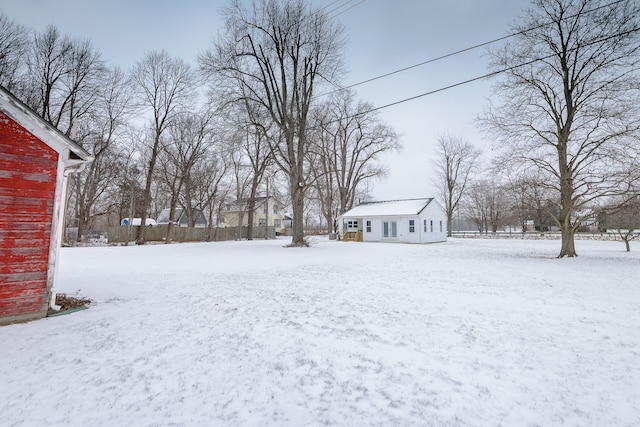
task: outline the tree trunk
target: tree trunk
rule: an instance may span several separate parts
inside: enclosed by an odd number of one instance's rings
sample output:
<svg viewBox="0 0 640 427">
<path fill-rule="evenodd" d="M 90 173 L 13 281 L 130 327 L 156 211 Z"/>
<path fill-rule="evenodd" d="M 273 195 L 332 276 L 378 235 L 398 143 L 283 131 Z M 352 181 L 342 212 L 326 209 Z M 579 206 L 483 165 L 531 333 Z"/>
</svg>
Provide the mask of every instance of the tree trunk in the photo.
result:
<svg viewBox="0 0 640 427">
<path fill-rule="evenodd" d="M 307 245 L 304 238 L 303 218 L 304 214 L 304 189 L 297 176 L 290 176 L 290 183 L 292 199 L 293 216 L 292 233 L 292 240 L 290 246 L 298 247 Z"/>
<path fill-rule="evenodd" d="M 629 239 L 625 239 L 624 241 L 626 246 L 626 251 L 629 252 L 630 252 L 630 241 Z"/>
<path fill-rule="evenodd" d="M 147 212 L 151 203 L 151 188 L 153 180 L 153 174 L 158 155 L 158 149 L 160 142 L 160 133 L 157 129 L 152 152 L 151 159 L 150 159 L 143 200 L 143 209 L 141 213 L 141 223 L 139 229 L 139 233 L 135 244 L 141 245 L 145 244 L 145 230 L 146 226 Z"/>
<path fill-rule="evenodd" d="M 175 220 L 175 215 L 177 204 L 177 197 L 174 193 L 171 198 L 170 204 L 170 208 L 169 219 L 167 226 L 167 230 L 165 238 L 165 244 L 171 243 L 172 238 L 172 234 L 173 224 Z"/>
<path fill-rule="evenodd" d="M 152 170 L 150 169 L 147 176 L 145 186 L 143 197 L 143 209 L 141 213 L 141 222 L 136 240 L 136 245 L 141 245 L 145 244 L 145 227 L 147 214 L 147 210 L 150 204 L 150 198 L 152 179 Z M 133 218 L 129 219 L 132 223 Z M 152 156 L 153 159 L 156 156 Z"/>
<path fill-rule="evenodd" d="M 83 234 L 85 234 L 85 214 L 84 205 L 83 203 L 79 203 L 78 207 L 77 220 L 77 232 L 76 241 L 81 243 Z"/>
<path fill-rule="evenodd" d="M 567 159 L 568 155 L 569 128 L 570 119 L 564 128 L 560 130 L 558 137 L 557 151 L 558 155 L 558 169 L 560 173 L 560 224 L 562 236 L 562 242 L 561 251 L 557 258 L 578 256 L 575 251 L 574 240 L 575 229 L 571 223 L 571 216 L 574 210 L 573 201 L 574 190 L 571 167 Z M 572 115 L 572 108 L 568 107 L 568 115 Z M 570 101 L 568 101 L 570 107 Z"/>
<path fill-rule="evenodd" d="M 247 236 L 247 240 L 253 240 L 253 228 L 254 218 L 256 203 L 256 197 L 258 182 L 254 177 L 250 191 L 249 199 L 248 204 L 248 217 Z"/>
<path fill-rule="evenodd" d="M 563 227 L 562 232 L 562 245 L 560 255 L 559 253 L 558 258 L 561 258 L 565 256 L 571 257 L 575 257 L 578 255 L 575 251 L 574 240 L 574 231 L 571 227 L 566 231 Z"/>
<path fill-rule="evenodd" d="M 561 247 L 561 251 L 557 258 L 570 257 L 576 257 L 577 255 L 575 248 L 574 242 L 575 230 L 571 225 L 570 216 L 570 212 L 563 214 L 561 228 L 562 243 Z M 568 209 L 563 208 L 563 212 Z"/>
</svg>

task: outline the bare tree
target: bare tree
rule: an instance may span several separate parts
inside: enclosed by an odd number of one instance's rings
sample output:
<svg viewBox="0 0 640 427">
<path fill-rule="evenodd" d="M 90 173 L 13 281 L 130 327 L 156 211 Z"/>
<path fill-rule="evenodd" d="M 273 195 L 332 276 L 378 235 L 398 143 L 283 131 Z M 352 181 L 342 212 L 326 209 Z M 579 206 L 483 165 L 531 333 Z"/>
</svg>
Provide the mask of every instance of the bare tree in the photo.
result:
<svg viewBox="0 0 640 427">
<path fill-rule="evenodd" d="M 585 219 L 584 215 L 598 198 L 611 195 L 621 191 L 617 146 L 632 132 L 637 132 L 639 124 L 638 99 L 640 94 L 637 82 L 640 47 L 639 30 L 640 3 L 633 0 L 610 2 L 603 0 L 534 0 L 533 6 L 513 29 L 517 35 L 505 48 L 491 52 L 493 70 L 505 70 L 504 77 L 494 88 L 503 101 L 501 105 L 489 111 L 481 121 L 498 143 L 512 154 L 513 162 L 536 167 L 554 178 L 553 186 L 558 195 L 559 210 L 556 220 L 562 232 L 562 243 L 558 257 L 575 257 L 574 233 Z"/>
<path fill-rule="evenodd" d="M 626 200 L 623 200 L 604 210 L 605 213 L 604 220 L 607 230 L 615 232 L 625 244 L 627 253 L 630 251 L 630 241 L 640 237 L 640 196 L 637 195 Z"/>
<path fill-rule="evenodd" d="M 248 193 L 246 198 L 238 196 L 238 202 L 242 199 L 243 203 L 238 203 L 238 208 L 246 207 L 247 219 L 247 240 L 253 240 L 254 217 L 258 192 L 258 188 L 263 181 L 265 174 L 273 163 L 273 156 L 272 143 L 268 140 L 273 137 L 273 131 L 269 118 L 252 104 L 247 102 L 245 97 L 245 102 L 237 105 L 233 112 L 233 117 L 227 117 L 227 120 L 234 130 L 235 137 L 233 139 L 238 142 L 237 148 L 241 154 L 243 162 L 247 164 L 245 177 Z"/>
<path fill-rule="evenodd" d="M 480 232 L 488 233 L 489 232 L 496 233 L 498 229 L 504 227 L 510 216 L 510 208 L 506 192 L 504 187 L 497 179 L 484 177 L 472 181 L 469 186 L 467 193 L 464 199 L 464 208 L 467 213 L 466 216 L 476 224 Z"/>
<path fill-rule="evenodd" d="M 24 72 L 23 67 L 24 59 L 28 50 L 28 33 L 26 28 L 12 20 L 2 11 L 0 11 L 0 84 L 13 92 L 18 92 L 21 75 Z"/>
<path fill-rule="evenodd" d="M 625 243 L 626 251 L 630 251 L 630 241 L 635 239 L 640 238 L 640 146 L 636 145 L 634 149 L 628 150 L 628 156 L 627 160 L 629 173 L 628 182 L 629 191 L 624 196 L 620 196 L 608 201 L 608 205 L 603 209 L 600 218 L 605 220 L 598 225 L 601 229 L 605 228 L 610 231 L 612 228 Z"/>
<path fill-rule="evenodd" d="M 194 227 L 197 219 L 197 210 L 204 214 L 207 202 L 200 197 L 198 168 L 207 163 L 209 167 L 224 166 L 224 162 L 211 161 L 216 156 L 220 156 L 219 151 L 220 142 L 216 132 L 216 126 L 214 122 L 215 111 L 202 111 L 191 133 L 191 148 L 185 151 L 181 157 L 180 168 L 183 179 L 183 188 L 180 194 L 180 204 L 184 209 L 188 227 Z M 211 170 L 209 175 L 213 180 L 207 187 L 219 183 L 223 176 L 218 176 L 219 170 Z"/>
<path fill-rule="evenodd" d="M 129 105 L 131 98 L 131 87 L 127 78 L 119 68 L 113 68 L 108 71 L 101 85 L 96 97 L 96 101 L 88 115 L 86 120 L 77 127 L 77 139 L 94 157 L 94 161 L 88 164 L 82 173 L 71 175 L 71 189 L 75 201 L 78 232 L 78 242 L 85 233 L 85 227 L 93 216 L 106 213 L 109 203 L 103 203 L 104 210 L 95 212 L 94 209 L 100 200 L 111 195 L 109 191 L 117 184 L 117 178 L 122 174 L 122 159 L 118 159 L 113 151 L 118 135 L 127 124 L 127 117 L 131 111 Z"/>
<path fill-rule="evenodd" d="M 194 206 L 198 206 L 202 211 L 207 213 L 208 217 L 208 221 L 209 239 L 216 239 L 217 228 L 221 221 L 224 204 L 228 194 L 231 190 L 230 176 L 228 172 L 231 164 L 230 160 L 229 151 L 218 145 L 214 145 L 204 156 L 200 156 L 192 171 L 191 181 L 192 185 L 192 199 Z"/>
<path fill-rule="evenodd" d="M 194 221 L 192 195 L 192 172 L 200 157 L 205 155 L 214 141 L 211 127 L 213 116 L 212 111 L 204 111 L 200 112 L 185 112 L 179 115 L 168 127 L 168 143 L 163 146 L 162 154 L 164 158 L 163 167 L 161 173 L 165 186 L 170 190 L 171 200 L 169 206 L 170 212 L 165 243 L 171 243 L 171 232 L 175 218 L 176 209 L 179 202 L 184 209 L 189 227 L 194 227 Z"/>
<path fill-rule="evenodd" d="M 473 172 L 477 171 L 477 161 L 482 152 L 464 138 L 451 135 L 443 135 L 438 138 L 438 146 L 436 156 L 434 159 L 434 165 L 436 176 L 436 182 L 440 191 L 440 195 L 447 217 L 447 230 L 448 236 L 452 236 L 452 230 L 453 216 L 459 206 L 460 202 L 468 189 L 469 180 Z"/>
<path fill-rule="evenodd" d="M 487 233 L 489 226 L 489 210 L 488 201 L 485 194 L 481 189 L 482 182 L 475 182 L 470 184 L 466 195 L 462 200 L 459 208 L 464 212 L 464 217 L 466 218 L 475 224 L 479 233 Z"/>
<path fill-rule="evenodd" d="M 335 218 L 353 207 L 358 192 L 362 190 L 366 181 L 383 177 L 386 171 L 380 160 L 381 155 L 389 151 L 400 149 L 399 138 L 394 129 L 381 121 L 370 103 L 355 100 L 355 93 L 351 89 L 339 92 L 317 110 L 317 119 L 315 140 L 310 151 L 312 162 L 312 172 L 315 177 L 320 207 L 330 229 L 336 231 Z"/>
<path fill-rule="evenodd" d="M 336 21 L 332 20 L 320 9 L 313 9 L 306 0 L 255 0 L 252 7 L 246 9 L 239 0 L 233 0 L 229 8 L 225 10 L 226 26 L 225 33 L 210 50 L 200 57 L 200 63 L 204 72 L 215 77 L 233 93 L 235 98 L 251 104 L 264 111 L 280 130 L 280 144 L 273 146 L 274 159 L 289 178 L 289 186 L 293 208 L 293 221 L 292 246 L 306 246 L 303 228 L 305 193 L 307 183 L 306 157 L 308 149 L 308 131 L 309 113 L 316 87 L 324 81 L 334 82 L 341 71 L 342 65 L 341 51 L 342 47 L 341 28 Z"/>
<path fill-rule="evenodd" d="M 142 213 L 140 230 L 137 240 L 138 244 L 145 244 L 145 223 L 151 202 L 151 193 L 155 167 L 163 135 L 178 113 L 186 108 L 188 102 L 193 100 L 195 78 L 192 71 L 187 63 L 178 58 L 171 58 L 166 51 L 155 51 L 148 54 L 136 64 L 133 70 L 133 80 L 137 87 L 137 96 L 141 106 L 151 112 L 152 137 L 146 174 L 146 181 L 144 193 L 144 209 Z"/>
<path fill-rule="evenodd" d="M 27 60 L 29 85 L 25 87 L 24 94 L 26 102 L 46 120 L 72 138 L 72 130 L 81 118 L 90 112 L 97 100 L 106 69 L 99 53 L 93 49 L 88 40 L 74 40 L 67 36 L 62 36 L 56 27 L 50 25 L 43 32 L 35 34 Z"/>
</svg>

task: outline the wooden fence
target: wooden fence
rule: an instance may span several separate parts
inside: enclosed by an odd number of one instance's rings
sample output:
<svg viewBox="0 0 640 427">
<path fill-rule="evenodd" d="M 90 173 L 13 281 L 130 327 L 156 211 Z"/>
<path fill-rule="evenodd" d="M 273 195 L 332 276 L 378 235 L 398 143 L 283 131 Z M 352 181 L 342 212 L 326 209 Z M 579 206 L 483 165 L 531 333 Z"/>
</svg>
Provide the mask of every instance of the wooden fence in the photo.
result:
<svg viewBox="0 0 640 427">
<path fill-rule="evenodd" d="M 247 227 L 213 228 L 202 228 L 172 227 L 171 232 L 171 241 L 176 242 L 189 242 L 222 241 L 235 240 L 246 238 L 247 234 Z M 107 238 L 109 243 L 117 243 L 131 241 L 135 241 L 138 235 L 139 230 L 138 226 L 127 227 L 121 226 L 112 226 L 108 228 Z M 167 234 L 167 225 L 148 227 L 145 230 L 145 240 L 150 242 L 157 241 L 165 241 Z M 275 231 L 274 227 L 269 227 L 266 231 L 264 226 L 253 227 L 253 238 L 260 239 L 265 239 L 265 230 L 268 234 L 268 238 L 275 238 Z"/>
</svg>

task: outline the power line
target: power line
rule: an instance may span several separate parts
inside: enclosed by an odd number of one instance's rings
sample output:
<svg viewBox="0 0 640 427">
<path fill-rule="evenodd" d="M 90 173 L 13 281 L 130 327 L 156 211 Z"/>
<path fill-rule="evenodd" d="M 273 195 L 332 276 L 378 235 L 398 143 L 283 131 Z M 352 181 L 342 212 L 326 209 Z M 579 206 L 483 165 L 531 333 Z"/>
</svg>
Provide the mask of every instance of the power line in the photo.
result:
<svg viewBox="0 0 640 427">
<path fill-rule="evenodd" d="M 556 21 L 551 21 L 514 33 L 469 47 L 456 51 L 409 66 L 393 71 L 336 89 L 328 92 L 317 95 L 320 97 L 328 95 L 361 85 L 384 78 L 415 68 L 454 56 L 492 44 L 519 35 L 554 24 Z M 590 13 L 622 2 L 626 0 L 617 0 L 610 3 L 583 12 L 568 16 L 562 19 L 563 20 L 569 19 L 584 14 Z M 348 10 L 356 6 L 366 0 L 362 0 L 361 2 L 346 10 Z"/>
<path fill-rule="evenodd" d="M 529 65 L 555 57 L 555 53 L 546 56 L 537 58 L 479 76 L 452 84 L 407 98 L 377 107 L 345 117 L 345 119 L 353 118 L 384 109 L 407 102 L 448 90 L 457 87 L 492 77 Z M 640 27 L 636 27 L 624 32 L 615 34 L 583 44 L 581 46 L 570 49 L 571 52 L 579 48 L 583 48 L 587 46 L 640 31 Z M 318 129 L 318 126 L 311 126 L 306 129 L 311 130 Z M 334 123 L 343 119 L 335 119 L 327 123 Z"/>
<path fill-rule="evenodd" d="M 320 10 L 324 10 L 341 1 L 343 0 L 335 0 L 329 4 L 325 6 L 320 8 Z M 352 1 L 353 0 L 348 0 L 348 2 Z"/>
<path fill-rule="evenodd" d="M 354 5 L 351 6 L 330 17 L 330 19 L 333 19 L 342 14 L 348 11 L 365 2 L 367 0 L 360 0 L 359 2 Z M 345 5 L 342 6 L 346 6 L 346 3 Z"/>
<path fill-rule="evenodd" d="M 349 116 L 349 118 L 355 117 L 372 112 L 387 108 L 410 101 L 430 95 L 450 89 L 477 81 L 485 79 L 525 66 L 530 65 L 537 62 L 547 60 L 557 55 L 555 54 L 551 54 L 543 57 L 533 59 L 529 61 L 505 68 L 476 77 L 463 81 L 446 86 L 427 92 L 407 98 L 384 105 L 367 110 L 367 111 Z M 580 47 L 584 47 L 618 37 L 634 33 L 640 31 L 640 28 L 634 28 L 625 32 L 619 33 L 587 43 Z M 575 51 L 576 48 L 570 49 Z"/>
<path fill-rule="evenodd" d="M 477 81 L 489 78 L 501 74 L 529 65 L 555 57 L 555 53 L 546 56 L 537 58 L 476 77 L 462 81 L 407 98 L 377 107 L 345 117 L 345 119 L 350 119 L 397 105 L 441 92 Z M 640 27 L 636 27 L 624 32 L 616 34 L 595 40 L 570 50 L 573 51 L 579 48 L 583 48 L 587 46 L 640 31 Z M 240 149 L 236 146 L 219 149 L 218 153 L 232 152 Z M 306 130 L 314 130 L 320 128 L 317 126 L 309 126 Z M 343 119 L 335 119 L 326 123 L 334 123 Z"/>
<path fill-rule="evenodd" d="M 346 0 L 345 3 L 341 4 L 330 10 L 325 13 L 327 16 L 339 9 L 346 6 L 354 0 Z M 321 9 L 323 9 L 323 10 L 328 8 L 342 0 L 338 0 L 334 1 L 327 6 Z"/>
</svg>

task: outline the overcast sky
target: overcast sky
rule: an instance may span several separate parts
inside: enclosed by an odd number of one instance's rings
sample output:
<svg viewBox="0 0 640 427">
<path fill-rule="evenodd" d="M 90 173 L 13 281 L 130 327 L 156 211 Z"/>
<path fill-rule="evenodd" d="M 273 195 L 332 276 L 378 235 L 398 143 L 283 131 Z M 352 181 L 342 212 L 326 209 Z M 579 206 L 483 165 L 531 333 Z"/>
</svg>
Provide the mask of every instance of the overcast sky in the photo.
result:
<svg viewBox="0 0 640 427">
<path fill-rule="evenodd" d="M 350 72 L 345 78 L 345 86 L 507 35 L 511 24 L 529 4 L 529 0 L 363 0 L 313 0 L 314 4 L 333 10 L 345 27 L 348 43 L 345 52 L 346 64 Z M 118 65 L 127 70 L 149 51 L 163 49 L 196 65 L 197 55 L 206 49 L 222 26 L 219 10 L 228 2 L 220 0 L 0 0 L 0 8 L 17 22 L 39 31 L 52 23 L 64 34 L 77 38 L 89 38 L 108 64 Z M 463 136 L 490 153 L 490 142 L 484 140 L 473 122 L 486 104 L 490 91 L 491 81 L 479 81 L 381 110 L 380 117 L 402 134 L 403 151 L 384 157 L 390 172 L 385 181 L 374 183 L 372 197 L 379 200 L 435 196 L 432 168 L 436 138 L 445 133 Z M 377 106 L 384 105 L 480 76 L 487 72 L 486 59 L 482 48 L 420 67 L 356 87 L 359 96 Z"/>
</svg>

